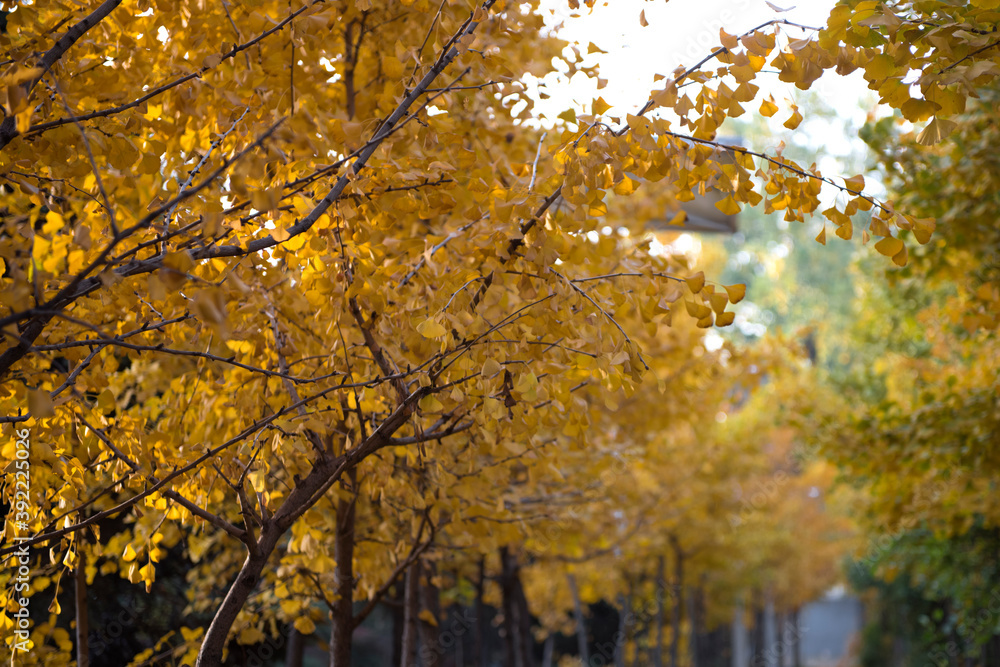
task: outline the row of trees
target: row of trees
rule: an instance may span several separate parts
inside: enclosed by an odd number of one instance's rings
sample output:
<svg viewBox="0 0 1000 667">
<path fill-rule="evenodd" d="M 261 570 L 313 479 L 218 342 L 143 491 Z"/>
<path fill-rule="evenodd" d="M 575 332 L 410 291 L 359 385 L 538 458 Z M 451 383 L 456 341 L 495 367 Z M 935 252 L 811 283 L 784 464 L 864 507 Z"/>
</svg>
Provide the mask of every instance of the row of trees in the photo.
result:
<svg viewBox="0 0 1000 667">
<path fill-rule="evenodd" d="M 875 361 L 863 373 L 859 363 L 833 379 L 848 403 L 840 415 L 826 415 L 819 445 L 860 491 L 860 512 L 867 537 L 848 571 L 857 586 L 871 596 L 873 617 L 862 658 L 865 665 L 954 664 L 992 665 L 1000 656 L 1000 605 L 997 601 L 997 511 L 992 499 L 996 492 L 998 425 L 998 343 L 996 335 L 998 250 L 995 145 L 997 91 L 991 86 L 958 118 L 948 142 L 925 151 L 915 133 L 902 131 L 892 117 L 870 124 L 863 133 L 889 186 L 908 210 L 939 220 L 936 240 L 915 253 L 907 269 L 889 275 L 891 288 L 875 285 L 857 305 L 856 328 L 850 336 L 860 359 Z M 873 309 L 875 300 L 889 307 Z"/>
<path fill-rule="evenodd" d="M 760 590 L 792 610 L 833 576 L 825 550 L 846 532 L 813 498 L 830 474 L 789 455 L 795 434 L 770 432 L 745 394 L 789 364 L 777 351 L 705 348 L 703 331 L 730 323 L 744 287 L 714 283 L 684 256 L 658 251 L 646 235 L 647 224 L 710 188 L 724 192 L 723 212 L 759 204 L 795 223 L 818 211 L 823 192 L 840 192 L 840 203 L 823 211 L 840 237 L 851 238 L 857 211 L 872 213 L 862 238 L 899 265 L 930 236 L 934 222 L 868 196 L 859 177 L 834 180 L 783 155 L 717 144 L 719 126 L 758 101 L 757 77 L 768 71 L 805 89 L 826 69 L 863 70 L 872 87 L 911 121 L 931 120 L 917 141 L 940 140 L 969 94 L 993 73 L 988 4 L 842 2 L 818 37 L 783 19 L 731 37 L 700 63 L 662 78 L 638 114 L 614 114 L 603 99 L 540 130 L 522 79 L 558 71 L 596 76 L 581 54 L 544 29 L 538 3 L 349 0 L 207 5 L 167 0 L 129 4 L 108 0 L 80 12 L 52 2 L 4 7 L 5 115 L 0 131 L 2 285 L 0 419 L 30 439 L 30 494 L 17 496 L 17 469 L 4 470 L 4 556 L 29 550 L 33 578 L 31 651 L 17 653 L 18 664 L 64 664 L 88 660 L 86 587 L 99 575 L 120 575 L 155 599 L 167 560 L 185 558 L 189 623 L 150 646 L 135 662 L 222 664 L 235 646 L 260 646 L 290 622 L 303 635 L 329 617 L 331 665 L 350 665 L 354 631 L 403 580 L 402 665 L 436 661 L 443 573 L 479 583 L 484 562 L 499 582 L 510 664 L 532 663 L 532 614 L 548 632 L 566 627 L 566 611 L 602 597 L 638 609 L 641 598 L 660 598 L 647 635 L 625 632 L 620 658 L 663 660 L 665 616 L 672 615 L 671 660 L 681 660 L 683 619 L 724 618 L 737 590 Z M 6 650 L 16 651 L 14 570 L 3 570 Z M 657 592 L 666 580 L 678 591 L 671 612 Z M 77 608 L 59 604 L 72 576 Z M 917 69 L 919 91 L 901 80 Z"/>
</svg>

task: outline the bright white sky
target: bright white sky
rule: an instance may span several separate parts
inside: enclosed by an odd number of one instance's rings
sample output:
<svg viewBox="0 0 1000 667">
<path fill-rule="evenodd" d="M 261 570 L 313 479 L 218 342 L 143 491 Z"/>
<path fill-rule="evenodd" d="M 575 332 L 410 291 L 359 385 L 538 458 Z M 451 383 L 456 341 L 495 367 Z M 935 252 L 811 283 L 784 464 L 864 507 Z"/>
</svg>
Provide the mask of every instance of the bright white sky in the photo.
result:
<svg viewBox="0 0 1000 667">
<path fill-rule="evenodd" d="M 783 0 L 775 4 L 790 11 L 778 13 L 762 0 L 611 0 L 604 6 L 570 12 L 567 0 L 543 0 L 548 24 L 557 28 L 560 36 L 579 45 L 584 53 L 591 42 L 608 53 L 589 56 L 600 65 L 601 77 L 609 82 L 603 90 L 597 90 L 595 81 L 578 74 L 567 86 L 562 82 L 548 86 L 546 92 L 553 97 L 536 103 L 536 111 L 552 117 L 569 106 L 576 106 L 579 111 L 590 113 L 590 101 L 599 95 L 612 106 L 609 115 L 632 113 L 647 100 L 651 91 L 662 88 L 663 83 L 654 83 L 654 74 L 669 76 L 678 65 L 691 66 L 720 45 L 719 28 L 724 27 L 729 34 L 741 34 L 769 20 L 780 18 L 808 26 L 823 27 L 835 0 Z M 859 73 L 845 78 L 829 72 L 811 87 L 835 109 L 842 120 L 840 129 L 813 125 L 807 120 L 797 134 L 823 138 L 819 143 L 830 155 L 819 168 L 832 174 L 841 172 L 833 156 L 843 156 L 857 149 L 856 127 L 864 122 L 871 95 Z M 764 73 L 755 80 L 764 95 L 773 94 L 776 100 L 795 100 L 800 92 L 792 85 L 778 81 L 777 76 Z M 788 115 L 783 107 L 770 122 L 777 135 L 788 134 L 780 127 Z M 794 38 L 808 34 L 786 26 L 786 33 Z M 641 27 L 639 17 L 644 10 L 648 27 Z"/>
<path fill-rule="evenodd" d="M 597 63 L 607 86 L 599 91 L 594 80 L 579 74 L 568 83 L 552 81 L 545 89 L 552 98 L 536 102 L 535 111 L 551 118 L 571 105 L 581 112 L 590 113 L 590 102 L 599 95 L 612 106 L 606 115 L 615 116 L 635 111 L 645 103 L 651 91 L 662 89 L 663 83 L 653 82 L 656 74 L 670 76 L 678 65 L 692 66 L 720 45 L 719 30 L 723 26 L 729 34 L 741 34 L 772 19 L 785 19 L 804 26 L 823 27 L 836 0 L 780 0 L 774 4 L 789 11 L 777 12 L 764 0 L 610 0 L 603 6 L 570 12 L 567 0 L 542 0 L 547 23 L 564 39 L 579 44 L 583 54 L 591 42 L 608 53 L 591 55 L 587 64 Z M 774 136 L 768 145 L 753 145 L 754 149 L 771 150 L 782 138 L 814 149 L 820 171 L 830 176 L 854 176 L 858 165 L 848 166 L 867 151 L 856 132 L 874 106 L 875 98 L 858 70 L 846 78 L 829 71 L 810 88 L 836 112 L 836 119 L 809 119 L 809 115 L 794 134 L 781 127 L 789 115 L 783 101 L 799 100 L 802 92 L 765 71 L 755 81 L 764 97 L 772 93 L 781 110 L 768 122 Z M 794 39 L 812 33 L 785 26 L 783 32 Z M 871 194 L 881 195 L 878 179 L 870 179 Z M 640 26 L 640 12 L 644 12 L 648 27 Z M 756 112 L 756 104 L 747 105 L 748 113 Z"/>
<path fill-rule="evenodd" d="M 836 0 L 778 0 L 773 3 L 790 11 L 778 13 L 763 0 L 609 0 L 607 6 L 579 10 L 577 18 L 571 18 L 567 0 L 543 0 L 548 26 L 557 27 L 557 35 L 578 45 L 584 54 L 591 42 L 608 53 L 591 55 L 587 64 L 597 63 L 607 86 L 599 91 L 594 80 L 578 74 L 567 86 L 565 81 L 553 81 L 545 88 L 551 99 L 537 101 L 535 111 L 551 118 L 571 106 L 584 113 L 591 113 L 590 102 L 599 95 L 612 107 L 606 115 L 622 117 L 644 105 L 651 92 L 664 86 L 653 81 L 656 74 L 668 76 L 680 65 L 689 66 L 698 62 L 720 45 L 719 30 L 721 26 L 730 34 L 741 34 L 776 17 L 816 28 L 823 27 Z M 848 166 L 867 151 L 856 132 L 874 106 L 875 98 L 858 71 L 847 78 L 828 72 L 810 88 L 838 114 L 834 119 L 806 119 L 794 134 L 780 126 L 788 116 L 783 100 L 796 101 L 802 93 L 791 84 L 780 82 L 774 74 L 761 73 L 755 81 L 764 97 L 772 93 L 781 109 L 768 123 L 774 134 L 770 144 L 752 148 L 770 150 L 783 138 L 806 146 L 815 152 L 820 171 L 829 176 L 853 176 L 858 166 Z M 675 251 L 697 253 L 701 243 L 685 234 L 672 244 Z M 812 33 L 784 26 L 785 34 L 795 39 Z M 713 332 L 706 344 L 711 349 L 721 345 L 721 338 Z M 878 179 L 868 179 L 870 193 L 881 195 Z M 640 26 L 640 12 L 644 12 L 647 26 Z M 747 112 L 756 112 L 757 104 L 746 105 Z M 746 317 L 737 316 L 737 325 L 745 324 Z M 823 191 L 832 201 L 834 192 Z"/>
<path fill-rule="evenodd" d="M 692 65 L 720 45 L 718 28 L 723 27 L 731 34 L 740 34 L 771 19 L 782 18 L 806 25 L 823 27 L 835 0 L 799 0 L 800 6 L 784 3 L 794 9 L 778 14 L 763 0 L 615 0 L 588 13 L 585 8 L 575 12 L 569 12 L 567 0 L 545 0 L 547 22 L 554 26 L 562 22 L 558 35 L 585 47 L 591 42 L 608 52 L 593 56 L 599 63 L 603 79 L 608 79 L 608 87 L 599 92 L 606 101 L 628 112 L 644 103 L 654 86 L 653 74 L 669 75 L 679 64 Z M 596 89 L 585 84 L 583 76 L 573 80 L 573 97 L 581 102 L 594 96 Z M 643 10 L 649 26 L 641 27 L 639 17 Z M 777 86 L 791 87 L 776 81 Z M 581 14 L 571 19 L 570 13 Z"/>
</svg>

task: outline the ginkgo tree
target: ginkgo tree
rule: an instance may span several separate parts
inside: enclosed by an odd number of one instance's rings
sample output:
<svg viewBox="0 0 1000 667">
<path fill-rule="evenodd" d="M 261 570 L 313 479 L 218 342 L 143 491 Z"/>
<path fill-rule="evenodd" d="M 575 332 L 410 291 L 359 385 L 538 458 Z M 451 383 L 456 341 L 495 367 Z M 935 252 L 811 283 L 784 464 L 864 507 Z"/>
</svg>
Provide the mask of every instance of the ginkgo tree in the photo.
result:
<svg viewBox="0 0 1000 667">
<path fill-rule="evenodd" d="M 317 576 L 353 577 L 353 551 L 330 555 L 314 547 L 334 511 L 339 529 L 356 521 L 359 493 L 395 505 L 397 547 L 385 549 L 364 588 L 371 600 L 443 519 L 433 507 L 438 486 L 417 474 L 394 487 L 395 470 L 449 449 L 474 469 L 481 456 L 536 446 L 536 434 L 551 431 L 585 443 L 588 416 L 572 409 L 578 391 L 633 390 L 650 365 L 635 333 L 691 316 L 701 328 L 730 323 L 743 288 L 715 285 L 642 241 L 646 223 L 711 188 L 723 192 L 723 213 L 758 203 L 798 221 L 819 210 L 824 186 L 847 195 L 844 204 L 823 211 L 844 238 L 852 237 L 852 213 L 870 209 L 876 250 L 905 264 L 904 230 L 926 243 L 934 225 L 867 196 L 858 178 L 841 182 L 776 154 L 718 144 L 717 130 L 758 98 L 757 79 L 769 64 L 781 79 L 807 88 L 825 69 L 862 69 L 887 102 L 918 122 L 934 116 L 922 135 L 928 143 L 946 134 L 950 117 L 996 67 L 985 29 L 993 4 L 850 2 L 838 6 L 818 38 L 787 20 L 775 20 L 739 37 L 723 33 L 721 48 L 663 78 L 638 113 L 616 115 L 602 99 L 588 113 L 564 118 L 543 138 L 523 79 L 555 70 L 597 75 L 545 26 L 538 3 L 355 0 L 196 4 L 180 1 L 106 1 L 82 8 L 53 3 L 3 4 L 4 119 L 0 125 L 2 304 L 0 419 L 31 440 L 31 503 L 4 527 L 4 556 L 27 548 L 36 567 L 75 573 L 80 588 L 101 567 L 153 590 L 158 562 L 173 544 L 202 555 L 220 541 L 216 575 L 226 580 L 209 627 L 185 633 L 187 659 L 216 666 L 261 580 L 272 582 L 288 559 Z M 66 648 L 45 644 L 60 616 L 57 603 L 48 622 L 35 624 L 20 660 L 45 662 Z M 4 629 L 8 650 L 16 650 L 10 617 L 20 600 L 7 593 Z M 109 536 L 100 530 L 112 517 L 128 518 L 127 530 Z M 14 503 L 16 470 L 5 470 L 4 501 Z M 919 69 L 921 100 L 903 79 Z M 629 235 L 599 234 L 609 222 Z M 3 443 L 5 457 L 15 458 L 14 438 Z M 790 129 L 802 115 L 787 105 Z M 761 114 L 782 109 L 763 99 Z"/>
</svg>

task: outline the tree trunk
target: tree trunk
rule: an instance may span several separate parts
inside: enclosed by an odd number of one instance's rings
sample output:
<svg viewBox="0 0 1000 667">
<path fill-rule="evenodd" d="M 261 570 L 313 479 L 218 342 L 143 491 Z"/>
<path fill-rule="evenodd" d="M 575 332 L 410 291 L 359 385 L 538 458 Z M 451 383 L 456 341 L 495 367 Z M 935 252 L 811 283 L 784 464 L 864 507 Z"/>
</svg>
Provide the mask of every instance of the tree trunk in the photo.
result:
<svg viewBox="0 0 1000 667">
<path fill-rule="evenodd" d="M 625 594 L 619 594 L 618 598 L 620 610 L 619 617 L 618 631 L 615 637 L 615 650 L 614 657 L 615 667 L 625 667 L 625 650 L 627 642 L 627 618 L 630 613 L 631 601 Z"/>
<path fill-rule="evenodd" d="M 391 605 L 393 627 L 392 650 L 392 660 L 391 664 L 395 667 L 401 665 L 403 652 L 402 651 L 405 616 L 404 610 L 405 598 L 406 574 L 404 573 L 402 577 L 398 579 L 395 588 L 394 599 Z"/>
<path fill-rule="evenodd" d="M 522 656 L 523 664 L 527 667 L 532 667 L 534 663 L 532 654 L 533 644 L 533 635 L 531 631 L 531 618 L 530 611 L 524 588 L 519 575 L 520 570 L 518 567 L 515 583 L 516 601 L 519 609 L 518 616 L 520 627 L 520 631 Z"/>
<path fill-rule="evenodd" d="M 217 610 L 203 640 L 196 663 L 196 667 L 219 667 L 222 662 L 222 656 L 232 625 L 259 581 L 262 571 L 283 535 L 298 518 L 318 500 L 317 493 L 338 475 L 339 465 L 349 465 L 350 459 L 345 456 L 324 459 L 316 463 L 308 475 L 295 486 L 272 519 L 264 522 L 256 542 L 248 554 L 237 576 Z M 353 466 L 363 458 L 366 452 L 376 451 L 402 424 L 403 416 L 380 432 L 378 439 L 369 439 L 355 450 Z"/>
<path fill-rule="evenodd" d="M 286 652 L 286 667 L 303 667 L 304 641 L 303 636 L 296 630 L 292 624 L 288 624 L 289 640 Z"/>
<path fill-rule="evenodd" d="M 775 663 L 776 667 L 785 667 L 785 638 L 787 629 L 785 626 L 786 618 L 783 612 L 775 612 L 774 621 L 777 632 L 777 636 L 775 646 Z"/>
<path fill-rule="evenodd" d="M 418 667 L 417 658 L 417 643 L 419 604 L 420 561 L 418 558 L 407 570 L 405 581 L 404 604 L 404 625 L 402 643 L 402 658 L 401 667 Z"/>
<path fill-rule="evenodd" d="M 655 586 L 656 603 L 655 626 L 656 637 L 653 652 L 653 663 L 654 667 L 663 667 L 663 646 L 664 640 L 663 633 L 664 611 L 664 597 L 668 589 L 665 579 L 665 560 L 664 556 L 660 555 L 657 561 L 657 572 Z"/>
<path fill-rule="evenodd" d="M 750 634 L 751 640 L 751 647 L 750 654 L 751 662 L 755 662 L 761 661 L 764 643 L 764 614 L 760 591 L 753 591 L 751 595 L 752 630 Z M 759 664 L 763 665 L 762 660 Z"/>
<path fill-rule="evenodd" d="M 579 657 L 582 665 L 585 667 L 589 664 L 589 657 L 586 626 L 584 614 L 575 578 L 572 574 L 567 574 L 568 582 L 574 605 L 574 614 L 576 625 L 576 631 Z"/>
<path fill-rule="evenodd" d="M 774 648 L 777 640 L 775 628 L 775 614 L 773 597 L 773 593 L 768 589 L 764 594 L 764 601 L 762 614 L 763 626 L 761 647 L 759 650 L 759 655 L 763 660 L 763 664 L 767 667 L 776 667 L 775 660 L 775 653 Z"/>
<path fill-rule="evenodd" d="M 486 630 L 487 632 L 486 607 L 484 600 L 486 573 L 485 555 L 480 558 L 477 586 L 476 590 L 475 613 L 474 657 L 479 667 L 487 667 Z"/>
<path fill-rule="evenodd" d="M 433 580 L 436 573 L 436 568 L 431 562 L 421 560 L 423 578 L 420 587 L 421 606 L 423 611 L 429 611 L 433 616 L 436 623 L 442 623 L 439 591 Z M 438 667 L 441 655 L 438 626 L 424 619 L 419 619 L 419 629 L 421 646 L 420 653 L 420 662 L 422 667 Z"/>
<path fill-rule="evenodd" d="M 672 617 L 671 651 L 670 662 L 671 667 L 678 667 L 680 641 L 683 606 L 684 580 L 683 566 L 684 562 L 684 554 L 680 547 L 679 541 L 672 535 L 670 539 L 673 547 L 675 558 L 674 595 Z"/>
<path fill-rule="evenodd" d="M 554 642 L 554 635 L 549 634 L 546 639 L 544 645 L 543 652 L 542 667 L 552 667 L 553 662 Z"/>
<path fill-rule="evenodd" d="M 688 651 L 690 667 L 698 667 L 699 661 L 698 641 L 699 639 L 699 629 L 697 603 L 697 587 L 691 587 L 686 592 L 685 598 L 687 609 L 687 614 L 689 623 L 688 644 Z"/>
<path fill-rule="evenodd" d="M 88 636 L 89 636 L 89 621 L 87 607 L 87 599 L 86 562 L 84 553 L 79 550 L 75 573 L 75 604 L 76 626 L 76 643 L 77 663 L 78 667 L 90 667 Z"/>
<path fill-rule="evenodd" d="M 259 581 L 261 573 L 282 532 L 271 523 L 262 530 L 266 548 L 262 549 L 256 554 L 248 555 L 222 603 L 217 610 L 203 641 L 195 667 L 218 667 L 222 662 L 222 654 L 232 625 Z"/>
<path fill-rule="evenodd" d="M 520 586 L 519 569 L 516 556 L 505 547 L 501 547 L 500 551 L 501 569 L 501 583 L 503 602 L 505 641 L 507 649 L 507 659 L 509 667 L 529 667 L 529 655 L 528 638 L 524 636 L 523 632 L 525 625 L 523 617 L 526 612 L 526 606 L 523 602 L 523 591 Z"/>
<path fill-rule="evenodd" d="M 746 614 L 744 598 L 740 597 L 737 602 L 733 612 L 732 635 L 732 642 L 731 663 L 732 667 L 749 667 L 751 654 L 748 629 L 745 620 Z"/>
<path fill-rule="evenodd" d="M 331 624 L 330 667 L 351 667 L 352 637 L 354 628 L 353 605 L 354 578 L 353 563 L 355 544 L 355 529 L 357 490 L 357 478 L 356 469 L 351 469 L 350 476 L 352 497 L 338 499 L 336 514 L 335 557 L 335 598 Z"/>
<path fill-rule="evenodd" d="M 793 661 L 794 667 L 802 667 L 801 643 L 800 610 L 797 606 L 792 612 L 793 637 L 792 649 Z"/>
</svg>

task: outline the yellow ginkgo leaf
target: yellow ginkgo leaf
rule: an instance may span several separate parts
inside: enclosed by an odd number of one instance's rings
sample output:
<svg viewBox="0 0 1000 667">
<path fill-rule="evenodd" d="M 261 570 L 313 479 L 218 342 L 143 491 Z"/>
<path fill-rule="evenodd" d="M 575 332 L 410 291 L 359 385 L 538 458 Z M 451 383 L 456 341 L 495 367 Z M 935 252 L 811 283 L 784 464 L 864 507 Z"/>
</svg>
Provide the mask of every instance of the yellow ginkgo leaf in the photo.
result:
<svg viewBox="0 0 1000 667">
<path fill-rule="evenodd" d="M 908 256 L 907 250 L 904 244 L 899 252 L 892 256 L 892 260 L 895 265 L 902 267 L 907 264 Z"/>
<path fill-rule="evenodd" d="M 730 286 L 725 286 L 725 290 L 728 296 L 730 303 L 735 304 L 740 302 L 745 298 L 746 290 L 746 284 L 735 284 Z"/>
<path fill-rule="evenodd" d="M 731 51 L 738 47 L 738 36 L 728 34 L 723 28 L 720 28 L 720 36 L 721 44 L 727 49 Z"/>
<path fill-rule="evenodd" d="M 734 199 L 732 195 L 730 195 L 715 204 L 716 208 L 726 215 L 737 215 L 741 210 L 738 203 Z"/>
<path fill-rule="evenodd" d="M 42 389 L 32 390 L 28 392 L 28 408 L 33 417 L 38 418 L 51 417 L 54 413 L 54 404 L 49 392 Z"/>
<path fill-rule="evenodd" d="M 887 237 L 877 242 L 874 246 L 877 251 L 881 254 L 888 257 L 893 257 L 905 248 L 902 240 L 894 237 Z"/>
<path fill-rule="evenodd" d="M 767 100 L 762 101 L 759 111 L 762 116 L 771 117 L 778 111 L 778 106 L 774 101 L 773 96 L 769 96 Z"/>
<path fill-rule="evenodd" d="M 250 627 L 242 629 L 237 638 L 238 643 L 244 645 L 250 645 L 258 643 L 264 639 L 264 635 L 257 627 Z"/>
<path fill-rule="evenodd" d="M 940 143 L 955 128 L 956 123 L 952 121 L 940 119 L 936 117 L 918 134 L 916 139 L 917 143 L 928 146 Z"/>
<path fill-rule="evenodd" d="M 699 272 L 687 278 L 685 281 L 692 293 L 699 293 L 703 288 L 705 284 L 705 276 L 703 272 L 699 271 Z"/>
<path fill-rule="evenodd" d="M 18 68 L 11 73 L 6 75 L 0 79 L 0 85 L 13 86 L 40 76 L 44 73 L 44 69 L 36 67 L 31 68 Z"/>
<path fill-rule="evenodd" d="M 315 623 L 307 616 L 299 616 L 294 622 L 295 629 L 300 633 L 306 635 L 312 634 L 316 628 Z"/>
<path fill-rule="evenodd" d="M 394 56 L 386 56 L 382 58 L 382 68 L 387 77 L 395 79 L 401 78 L 404 73 L 404 67 L 401 61 Z"/>
<path fill-rule="evenodd" d="M 427 338 L 439 338 L 447 334 L 447 329 L 441 324 L 434 319 L 427 319 L 421 323 L 416 327 L 418 332 L 423 336 Z"/>
<path fill-rule="evenodd" d="M 853 192 L 858 193 L 864 190 L 865 184 L 865 180 L 862 174 L 853 177 L 845 179 L 845 185 Z"/>
<path fill-rule="evenodd" d="M 484 378 L 491 378 L 501 371 L 501 365 L 493 358 L 489 358 L 484 362 L 481 373 Z"/>
<path fill-rule="evenodd" d="M 791 116 L 787 119 L 783 125 L 787 128 L 793 130 L 797 128 L 803 119 L 803 117 L 796 107 Z"/>
<path fill-rule="evenodd" d="M 592 110 L 595 115 L 601 115 L 605 113 L 612 105 L 608 104 L 602 97 L 598 97 L 593 103 Z"/>
<path fill-rule="evenodd" d="M 685 300 L 685 306 L 689 315 L 699 319 L 703 319 L 707 317 L 711 317 L 712 311 L 709 307 L 701 303 L 697 303 L 689 300 Z"/>
</svg>

